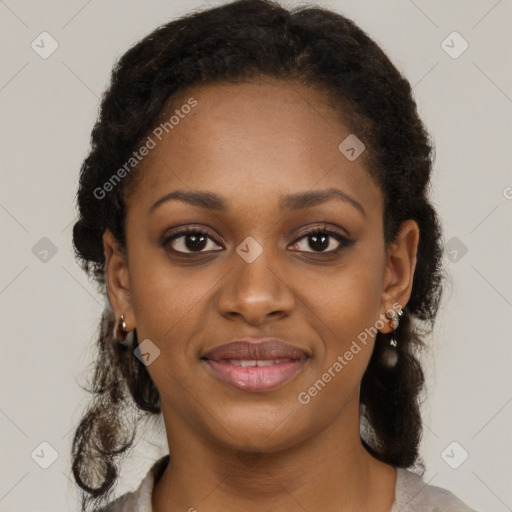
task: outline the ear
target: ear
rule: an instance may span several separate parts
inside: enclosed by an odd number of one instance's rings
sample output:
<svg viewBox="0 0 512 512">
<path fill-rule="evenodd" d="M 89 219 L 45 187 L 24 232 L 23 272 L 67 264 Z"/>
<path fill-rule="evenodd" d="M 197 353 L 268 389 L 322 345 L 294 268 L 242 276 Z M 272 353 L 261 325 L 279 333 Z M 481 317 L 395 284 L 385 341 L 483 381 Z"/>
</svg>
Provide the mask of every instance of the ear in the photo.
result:
<svg viewBox="0 0 512 512">
<path fill-rule="evenodd" d="M 382 314 L 389 309 L 396 309 L 399 304 L 403 309 L 409 300 L 411 294 L 413 282 L 413 278 L 417 260 L 417 251 L 419 239 L 419 228 L 417 224 L 414 220 L 410 219 L 402 223 L 399 233 L 395 242 L 390 245 L 387 254 L 387 261 L 383 286 L 383 293 L 381 299 Z M 386 326 L 381 332 L 390 332 L 393 330 L 386 321 Z"/>
<path fill-rule="evenodd" d="M 117 320 L 117 322 L 123 313 L 127 326 L 127 331 L 132 331 L 135 327 L 135 321 L 132 304 L 129 283 L 129 275 L 126 257 L 125 253 L 120 247 L 115 237 L 108 228 L 103 235 L 103 243 L 105 255 L 105 266 L 107 285 L 108 298 Z"/>
</svg>

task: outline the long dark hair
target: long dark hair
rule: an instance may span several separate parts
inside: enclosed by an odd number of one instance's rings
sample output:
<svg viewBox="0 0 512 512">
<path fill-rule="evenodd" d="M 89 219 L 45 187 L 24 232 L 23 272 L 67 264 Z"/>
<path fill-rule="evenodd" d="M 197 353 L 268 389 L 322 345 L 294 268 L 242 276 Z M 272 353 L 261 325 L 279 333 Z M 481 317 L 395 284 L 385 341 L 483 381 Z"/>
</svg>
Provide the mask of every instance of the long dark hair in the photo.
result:
<svg viewBox="0 0 512 512">
<path fill-rule="evenodd" d="M 125 248 L 125 198 L 137 175 L 136 167 L 103 198 L 97 192 L 130 158 L 168 109 L 174 95 L 192 86 L 222 81 L 243 82 L 262 75 L 295 81 L 317 87 L 329 94 L 334 108 L 340 108 L 345 120 L 366 146 L 366 167 L 381 189 L 385 198 L 384 238 L 387 245 L 393 242 L 403 221 L 413 219 L 419 224 L 420 236 L 412 293 L 397 331 L 399 358 L 395 368 L 387 371 L 379 361 L 386 341 L 383 334 L 377 333 L 375 348 L 361 384 L 361 442 L 375 458 L 397 467 L 418 465 L 418 450 L 422 429 L 419 405 L 424 381 L 418 350 L 425 347 L 424 335 L 432 330 L 442 291 L 442 235 L 439 220 L 428 198 L 433 150 L 427 131 L 419 118 L 410 85 L 375 42 L 351 21 L 339 14 L 315 6 L 289 10 L 268 0 L 238 0 L 219 7 L 193 13 L 159 27 L 126 52 L 114 67 L 109 88 L 103 95 L 99 117 L 92 131 L 90 152 L 82 164 L 78 194 L 79 217 L 73 229 L 73 242 L 80 264 L 105 295 L 105 263 L 102 235 L 107 228 L 114 234 L 121 247 Z M 138 422 L 130 422 L 124 413 L 132 405 L 146 417 L 156 417 L 161 412 L 159 393 L 144 365 L 132 354 L 138 338 L 131 350 L 114 342 L 112 335 L 115 319 L 112 311 L 107 305 L 99 325 L 97 340 L 98 357 L 88 391 L 92 394 L 89 406 L 76 430 L 73 442 L 72 467 L 75 480 L 82 491 L 82 510 L 107 501 L 117 479 L 120 459 L 133 444 Z"/>
</svg>

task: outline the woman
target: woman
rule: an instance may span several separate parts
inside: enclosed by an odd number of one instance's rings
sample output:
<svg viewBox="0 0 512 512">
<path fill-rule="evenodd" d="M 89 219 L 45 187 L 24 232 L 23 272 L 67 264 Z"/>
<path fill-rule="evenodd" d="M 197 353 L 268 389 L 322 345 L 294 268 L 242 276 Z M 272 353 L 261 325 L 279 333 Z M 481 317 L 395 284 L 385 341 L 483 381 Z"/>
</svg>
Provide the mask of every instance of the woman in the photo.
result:
<svg viewBox="0 0 512 512">
<path fill-rule="evenodd" d="M 422 427 L 418 399 L 425 378 L 417 358 L 426 324 L 433 325 L 442 290 L 442 245 L 440 224 L 427 193 L 432 164 L 430 139 L 417 113 L 410 86 L 376 44 L 350 20 L 319 7 L 289 10 L 266 0 L 240 0 L 165 24 L 128 51 L 116 66 L 93 133 L 91 152 L 82 166 L 78 196 L 80 217 L 74 227 L 74 244 L 80 261 L 109 299 L 101 324 L 92 403 L 76 432 L 73 445 L 73 473 L 83 493 L 82 509 L 105 504 L 102 510 L 167 511 L 397 511 L 472 510 L 449 492 L 427 484 L 407 467 L 422 467 L 417 456 Z M 107 504 L 118 474 L 118 458 L 132 446 L 136 430 L 126 418 L 126 408 L 132 403 L 149 415 L 163 417 L 170 454 L 156 461 L 136 491 Z"/>
</svg>

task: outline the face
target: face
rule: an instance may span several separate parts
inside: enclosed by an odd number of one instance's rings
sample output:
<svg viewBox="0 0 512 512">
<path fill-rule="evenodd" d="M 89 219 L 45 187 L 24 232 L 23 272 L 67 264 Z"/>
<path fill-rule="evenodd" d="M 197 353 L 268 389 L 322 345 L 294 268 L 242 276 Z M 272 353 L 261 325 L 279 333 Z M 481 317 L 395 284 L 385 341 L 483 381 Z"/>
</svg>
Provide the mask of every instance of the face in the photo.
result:
<svg viewBox="0 0 512 512">
<path fill-rule="evenodd" d="M 366 169 L 362 156 L 351 162 L 337 147 L 352 131 L 319 91 L 306 86 L 270 80 L 235 85 L 221 84 L 191 89 L 175 99 L 173 109 L 180 109 L 179 121 L 158 137 L 151 134 L 156 144 L 140 164 L 141 178 L 127 199 L 127 263 L 108 231 L 104 236 L 109 282 L 109 296 L 117 318 L 124 312 L 129 331 L 136 327 L 139 344 L 148 339 L 161 353 L 146 367 L 160 393 L 164 419 L 169 433 L 186 429 L 219 445 L 240 448 L 251 444 L 266 452 L 291 447 L 331 427 L 359 436 L 359 386 L 374 345 L 375 328 L 390 333 L 390 325 L 382 320 L 384 312 L 398 302 L 403 307 L 409 298 L 415 263 L 418 227 L 411 221 L 406 222 L 397 243 L 386 252 L 383 235 L 383 194 Z M 205 358 L 222 345 L 242 338 L 254 343 L 263 338 L 276 338 L 294 347 L 281 353 L 282 346 L 272 346 L 267 353 L 217 351 L 218 358 Z"/>
</svg>

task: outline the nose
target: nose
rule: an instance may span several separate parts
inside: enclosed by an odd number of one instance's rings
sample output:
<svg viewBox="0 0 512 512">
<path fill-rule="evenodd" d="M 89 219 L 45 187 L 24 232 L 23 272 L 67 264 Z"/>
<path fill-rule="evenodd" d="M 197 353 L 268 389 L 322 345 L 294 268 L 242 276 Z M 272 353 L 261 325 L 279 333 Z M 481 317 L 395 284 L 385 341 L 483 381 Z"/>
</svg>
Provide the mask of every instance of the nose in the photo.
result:
<svg viewBox="0 0 512 512">
<path fill-rule="evenodd" d="M 266 256 L 265 251 L 254 261 L 250 263 L 245 261 L 236 254 L 233 268 L 224 278 L 218 300 L 218 306 L 220 314 L 229 319 L 241 318 L 247 323 L 253 325 L 260 325 L 272 319 L 282 318 L 290 315 L 295 304 L 295 297 L 287 282 L 283 272 L 276 269 L 276 264 L 272 265 L 273 255 Z"/>
</svg>

